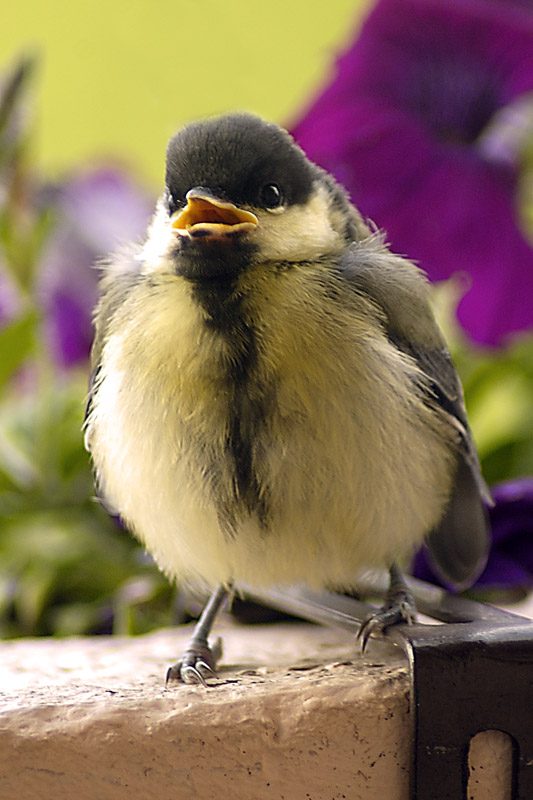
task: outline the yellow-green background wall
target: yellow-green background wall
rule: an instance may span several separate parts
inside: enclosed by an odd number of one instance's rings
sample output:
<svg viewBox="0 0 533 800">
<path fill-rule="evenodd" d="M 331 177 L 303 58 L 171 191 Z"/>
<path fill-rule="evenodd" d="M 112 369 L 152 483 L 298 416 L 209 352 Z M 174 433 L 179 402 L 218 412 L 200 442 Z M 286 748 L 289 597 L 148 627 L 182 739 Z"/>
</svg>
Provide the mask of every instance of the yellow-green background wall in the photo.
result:
<svg viewBox="0 0 533 800">
<path fill-rule="evenodd" d="M 0 67 L 5 68 L 20 51 L 37 52 L 41 63 L 34 83 L 37 105 L 34 147 L 41 167 L 52 177 L 87 159 L 117 157 L 156 187 L 163 175 L 163 158 L 166 141 L 181 124 L 196 117 L 235 109 L 252 111 L 278 122 L 289 124 L 327 75 L 336 54 L 351 37 L 369 0 L 266 0 L 259 2 L 236 0 L 90 0 L 5 0 L 0 16 Z"/>
</svg>

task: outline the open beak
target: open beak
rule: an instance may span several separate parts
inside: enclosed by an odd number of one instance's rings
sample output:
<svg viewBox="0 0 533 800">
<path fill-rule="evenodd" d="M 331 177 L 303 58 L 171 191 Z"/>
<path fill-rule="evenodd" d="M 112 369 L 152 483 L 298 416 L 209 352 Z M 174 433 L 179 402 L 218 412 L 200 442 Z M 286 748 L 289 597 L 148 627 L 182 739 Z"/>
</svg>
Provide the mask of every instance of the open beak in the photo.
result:
<svg viewBox="0 0 533 800">
<path fill-rule="evenodd" d="M 252 230 L 258 223 L 257 217 L 252 213 L 239 208 L 233 204 L 216 198 L 204 189 L 194 188 L 186 194 L 187 206 L 171 218 L 171 228 L 177 235 L 192 237 L 221 238 L 238 233 Z"/>
</svg>

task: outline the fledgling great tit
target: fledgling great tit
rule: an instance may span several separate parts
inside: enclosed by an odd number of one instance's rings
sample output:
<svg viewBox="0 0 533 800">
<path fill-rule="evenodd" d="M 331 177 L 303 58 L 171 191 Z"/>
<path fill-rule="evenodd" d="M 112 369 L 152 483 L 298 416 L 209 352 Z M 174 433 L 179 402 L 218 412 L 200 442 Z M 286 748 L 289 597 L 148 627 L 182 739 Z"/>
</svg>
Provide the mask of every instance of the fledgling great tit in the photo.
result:
<svg viewBox="0 0 533 800">
<path fill-rule="evenodd" d="M 117 511 L 169 577 L 200 582 L 216 588 L 182 659 L 168 671 L 170 677 L 201 683 L 216 667 L 206 639 L 217 609 L 230 588 L 304 583 L 316 587 L 352 587 L 365 569 L 387 566 L 392 586 L 384 607 L 363 624 L 363 639 L 392 623 L 414 619 L 413 601 L 397 567 L 426 539 L 437 568 L 458 587 L 468 585 L 485 564 L 488 527 L 482 499 L 488 496 L 468 426 L 459 379 L 429 305 L 427 279 L 413 263 L 389 251 L 382 234 L 370 230 L 334 178 L 309 161 L 285 130 L 249 114 L 233 114 L 185 126 L 168 144 L 165 187 L 144 244 L 112 259 L 105 270 L 96 314 L 92 377 L 85 430 L 101 496 Z"/>
</svg>

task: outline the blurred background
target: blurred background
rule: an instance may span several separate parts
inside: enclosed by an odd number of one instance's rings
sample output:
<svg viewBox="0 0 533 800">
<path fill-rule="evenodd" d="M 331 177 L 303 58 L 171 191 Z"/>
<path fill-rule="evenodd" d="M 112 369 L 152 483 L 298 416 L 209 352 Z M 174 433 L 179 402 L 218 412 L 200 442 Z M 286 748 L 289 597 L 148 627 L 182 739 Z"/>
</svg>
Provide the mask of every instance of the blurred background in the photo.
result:
<svg viewBox="0 0 533 800">
<path fill-rule="evenodd" d="M 89 159 L 107 157 L 120 160 L 156 192 L 162 184 L 165 144 L 181 125 L 200 116 L 243 109 L 285 124 L 294 117 L 332 67 L 332 56 L 348 41 L 367 0 L 331 0 L 325 10 L 321 3 L 276 0 L 266 3 L 247 3 L 242 0 L 205 0 L 197 7 L 180 0 L 129 0 L 83 0 L 75 5 L 64 0 L 51 0 L 44 13 L 40 0 L 29 0 L 23 7 L 11 2 L 3 12 L 0 63 L 6 65 L 22 52 L 34 54 L 39 60 L 34 109 L 37 125 L 34 141 L 36 160 L 54 178 Z"/>
<path fill-rule="evenodd" d="M 180 617 L 180 597 L 117 520 L 110 518 L 94 498 L 90 466 L 81 436 L 99 261 L 125 241 L 142 237 L 162 184 L 166 141 L 182 124 L 199 117 L 236 109 L 252 111 L 287 127 L 312 158 L 337 176 L 364 214 L 386 230 L 393 249 L 418 260 L 434 284 L 435 309 L 447 335 L 464 384 L 468 410 L 486 477 L 497 501 L 491 511 L 493 547 L 486 571 L 472 592 L 484 598 L 509 601 L 526 597 L 533 583 L 533 2 L 523 0 L 332 0 L 327 4 L 276 0 L 260 5 L 231 0 L 223 4 L 207 0 L 199 6 L 166 0 L 68 2 L 52 0 L 46 5 L 30 0 L 3 10 L 0 46 L 0 636 L 141 633 Z M 423 550 L 412 565 L 418 575 L 436 580 Z"/>
</svg>

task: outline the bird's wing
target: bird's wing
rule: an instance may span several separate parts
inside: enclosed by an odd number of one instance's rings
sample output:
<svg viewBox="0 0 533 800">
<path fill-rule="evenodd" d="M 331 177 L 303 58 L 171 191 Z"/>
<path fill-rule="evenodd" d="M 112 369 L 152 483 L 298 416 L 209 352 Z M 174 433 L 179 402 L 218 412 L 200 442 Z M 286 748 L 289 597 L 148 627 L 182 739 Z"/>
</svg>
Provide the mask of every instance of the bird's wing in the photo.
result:
<svg viewBox="0 0 533 800">
<path fill-rule="evenodd" d="M 412 263 L 389 252 L 378 234 L 353 245 L 348 249 L 340 263 L 341 272 L 354 288 L 371 299 L 383 315 L 384 332 L 391 343 L 415 362 L 424 377 L 419 387 L 424 393 L 426 402 L 442 415 L 456 432 L 457 467 L 451 497 L 444 516 L 439 525 L 427 535 L 427 543 L 436 567 L 446 580 L 459 588 L 468 585 L 477 577 L 485 565 L 488 547 L 488 522 L 484 503 L 491 504 L 490 493 L 482 477 L 475 447 L 467 418 L 461 384 L 445 342 L 435 320 L 428 301 L 428 286 L 421 272 Z"/>
<path fill-rule="evenodd" d="M 85 444 L 90 452 L 91 428 L 91 413 L 101 367 L 102 352 L 107 338 L 109 324 L 116 310 L 139 280 L 139 276 L 137 270 L 120 268 L 123 262 L 117 260 L 116 264 L 111 262 L 107 267 L 100 285 L 100 300 L 96 308 L 94 317 L 95 333 L 91 353 L 91 367 L 84 419 Z"/>
</svg>

